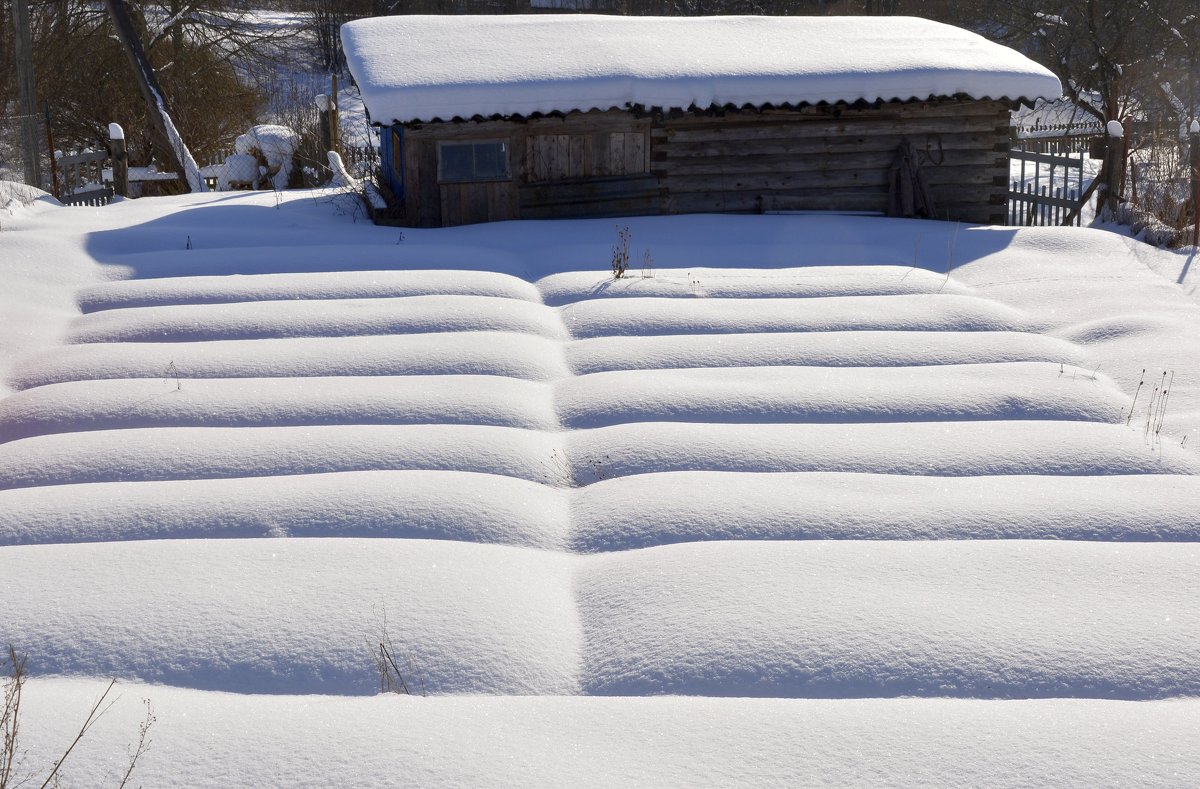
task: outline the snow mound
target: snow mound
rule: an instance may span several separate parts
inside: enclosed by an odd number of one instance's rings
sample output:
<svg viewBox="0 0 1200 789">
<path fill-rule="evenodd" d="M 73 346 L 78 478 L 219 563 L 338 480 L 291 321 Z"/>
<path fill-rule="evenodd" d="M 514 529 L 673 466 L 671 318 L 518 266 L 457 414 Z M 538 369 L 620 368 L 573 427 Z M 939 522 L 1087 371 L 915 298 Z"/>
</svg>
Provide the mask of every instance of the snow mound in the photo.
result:
<svg viewBox="0 0 1200 789">
<path fill-rule="evenodd" d="M 1038 361 L 1092 368 L 1084 347 L 1063 340 L 1026 332 L 979 331 L 969 332 L 942 331 L 921 333 L 920 342 L 913 342 L 913 334 L 902 331 L 848 331 L 745 333 L 711 335 L 601 336 L 568 343 L 565 353 L 572 371 L 579 375 L 617 370 L 641 370 L 675 368 L 818 366 L 875 368 L 928 365 L 989 364 Z"/>
<path fill-rule="evenodd" d="M 371 470 L 447 470 L 497 474 L 553 484 L 563 484 L 566 466 L 557 434 L 502 427 L 467 425 L 343 425 L 284 427 L 237 427 L 143 428 L 43 435 L 0 444 L 0 489 L 96 482 L 229 478 Z"/>
<path fill-rule="evenodd" d="M 777 472 L 819 471 L 956 476 L 1031 474 L 1042 475 L 1098 475 L 1151 473 L 1200 474 L 1200 457 L 1177 446 L 1163 446 L 1161 454 L 1148 450 L 1141 431 L 1119 424 L 1041 421 L 968 421 L 964 422 L 909 422 L 846 424 L 732 424 L 647 422 L 576 431 L 567 436 L 567 454 L 571 461 L 575 479 L 584 484 L 609 478 L 664 471 L 710 471 Z"/>
<path fill-rule="evenodd" d="M 10 213 L 35 201 L 46 201 L 58 204 L 51 194 L 36 187 L 13 181 L 0 180 L 0 209 Z"/>
<path fill-rule="evenodd" d="M 1200 547 L 1173 545 L 987 541 L 890 542 L 818 541 L 694 543 L 595 556 L 578 578 L 578 602 L 585 633 L 584 691 L 604 695 L 691 694 L 736 696 L 857 697 L 911 696 L 1157 698 L 1200 694 L 1200 643 L 1192 635 L 1200 620 L 1194 601 L 1200 593 Z"/>
<path fill-rule="evenodd" d="M 767 277 L 760 271 L 743 271 L 697 267 L 690 269 L 656 269 L 646 276 L 630 273 L 623 278 L 599 277 L 593 272 L 580 271 L 555 274 L 539 279 L 536 284 L 546 303 L 555 306 L 595 298 L 634 297 L 785 298 L 898 295 L 945 293 L 968 296 L 971 291 L 958 282 L 932 271 L 911 267 L 880 265 L 876 266 L 818 266 L 774 270 Z"/>
<path fill-rule="evenodd" d="M 0 490 L 0 544 L 25 544 L 156 539 L 271 537 L 375 537 L 453 540 L 563 550 L 567 544 L 568 502 L 561 490 L 511 477 L 465 472 L 431 471 L 366 471 L 274 477 L 154 482 L 114 482 Z"/>
<path fill-rule="evenodd" d="M 289 378 L 198 379 L 186 381 L 173 376 L 159 380 L 135 379 L 63 383 L 35 388 L 0 401 L 0 442 L 55 432 L 154 427 L 258 427 L 351 424 L 446 424 L 491 425 L 540 430 L 554 430 L 558 424 L 547 385 L 506 377 L 441 375 L 437 376 L 314 377 L 297 380 Z"/>
<path fill-rule="evenodd" d="M 1026 331 L 1037 329 L 1021 312 L 994 301 L 967 296 L 936 294 L 793 299 L 781 298 L 747 300 L 732 298 L 686 300 L 653 298 L 594 300 L 575 303 L 561 308 L 563 320 L 574 338 L 624 335 L 822 331 Z"/>
<path fill-rule="evenodd" d="M 1189 744 L 1200 725 L 1200 702 L 1192 699 L 1154 702 L 1075 700 L 986 701 L 947 699 L 797 699 L 525 697 L 350 697 L 241 695 L 121 683 L 122 699 L 80 744 L 64 768 L 64 783 L 86 783 L 119 770 L 112 754 L 123 754 L 145 711 L 137 700 L 149 697 L 156 715 L 154 747 L 139 760 L 135 777 L 146 786 L 185 785 L 199 789 L 279 785 L 317 789 L 327 775 L 347 784 L 379 786 L 620 787 L 635 785 L 709 787 L 833 786 L 880 787 L 1178 786 L 1180 777 L 1200 774 L 1200 755 Z M 75 734 L 75 720 L 61 711 L 87 709 L 104 689 L 103 683 L 76 679 L 34 680 L 27 686 L 25 739 L 33 763 L 50 764 Z"/>
<path fill-rule="evenodd" d="M 541 382 L 569 374 L 558 344 L 544 338 L 510 332 L 460 332 L 392 336 L 298 338 L 194 342 L 108 343 L 64 346 L 51 352 L 32 354 L 14 368 L 9 381 L 14 388 L 23 389 L 61 382 L 113 378 L 187 379 L 393 375 L 433 375 L 438 374 L 508 376 Z"/>
<path fill-rule="evenodd" d="M 489 272 L 468 272 L 401 270 L 397 271 L 353 271 L 316 273 L 247 275 L 235 278 L 216 276 L 173 277 L 147 280 L 122 280 L 82 289 L 78 294 L 80 308 L 85 313 L 118 308 L 279 300 L 355 299 L 442 295 L 495 297 L 540 302 L 539 290 L 529 283 L 511 276 Z"/>
<path fill-rule="evenodd" d="M 1195 541 L 1200 533 L 1200 514 L 1191 503 L 1200 499 L 1200 476 L 1149 474 L 1121 476 L 932 476 L 818 472 L 800 473 L 656 472 L 654 473 L 603 480 L 578 490 L 572 502 L 571 546 L 583 552 L 617 551 L 672 543 L 717 540 L 944 540 L 1054 539 L 1111 541 Z"/>
<path fill-rule="evenodd" d="M 87 314 L 76 321 L 67 341 L 79 343 L 117 342 L 190 341 L 362 335 L 458 331 L 502 331 L 523 332 L 555 339 L 562 336 L 562 328 L 551 308 L 513 299 L 476 296 L 416 296 L 393 299 L 386 298 L 346 300 L 244 302 L 240 303 L 143 307 L 132 309 L 114 309 Z"/>
<path fill-rule="evenodd" d="M 920 422 L 974 420 L 1075 420 L 1099 422 L 1119 422 L 1128 408 L 1126 397 L 1112 382 L 1069 367 L 1044 363 L 1011 363 L 904 367 L 880 369 L 837 367 L 774 367 L 617 371 L 576 377 L 557 385 L 554 398 L 562 424 L 570 428 L 602 427 L 632 422 L 789 423 Z"/>
<path fill-rule="evenodd" d="M 10 599 L 20 589 L 22 604 L 5 614 L 5 636 L 35 657 L 39 674 L 110 676 L 198 688 L 245 692 L 366 694 L 378 691 L 379 677 L 373 658 L 382 640 L 411 671 L 416 693 L 562 694 L 578 693 L 579 625 L 570 591 L 571 557 L 536 550 L 448 541 L 346 539 L 184 540 L 5 547 L 1 587 Z M 137 568 L 137 583 L 110 571 L 114 564 Z"/>
</svg>

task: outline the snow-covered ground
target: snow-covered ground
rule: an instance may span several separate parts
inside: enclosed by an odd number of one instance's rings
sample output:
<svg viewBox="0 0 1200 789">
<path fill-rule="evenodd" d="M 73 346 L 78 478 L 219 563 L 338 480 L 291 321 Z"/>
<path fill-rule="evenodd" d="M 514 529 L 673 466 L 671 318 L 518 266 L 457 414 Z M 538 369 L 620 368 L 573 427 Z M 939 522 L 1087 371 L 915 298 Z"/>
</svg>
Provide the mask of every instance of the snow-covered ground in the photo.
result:
<svg viewBox="0 0 1200 789">
<path fill-rule="evenodd" d="M 1166 252 L 1096 229 L 992 228 L 871 217 L 719 216 L 627 219 L 635 260 L 652 251 L 654 274 L 611 277 L 614 221 L 519 222 L 436 230 L 374 228 L 333 192 L 199 195 L 65 209 L 42 200 L 6 210 L 0 230 L 0 311 L 8 328 L 0 340 L 0 640 L 30 656 L 22 730 L 28 771 L 45 774 L 111 676 L 122 697 L 67 762 L 67 780 L 86 785 L 123 773 L 148 698 L 157 719 L 134 779 L 145 786 L 512 785 L 1192 785 L 1200 778 L 1200 348 L 1194 252 Z M 414 697 L 379 694 L 378 643 L 391 643 Z"/>
</svg>

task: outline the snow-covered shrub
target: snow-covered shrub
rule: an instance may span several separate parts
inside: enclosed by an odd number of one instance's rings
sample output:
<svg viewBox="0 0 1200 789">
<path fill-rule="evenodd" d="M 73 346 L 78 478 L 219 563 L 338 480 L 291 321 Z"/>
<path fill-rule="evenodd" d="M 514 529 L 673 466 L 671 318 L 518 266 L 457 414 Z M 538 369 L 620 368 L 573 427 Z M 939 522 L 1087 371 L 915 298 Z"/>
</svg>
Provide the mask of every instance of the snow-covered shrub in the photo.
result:
<svg viewBox="0 0 1200 789">
<path fill-rule="evenodd" d="M 258 160 L 255 156 L 248 153 L 235 153 L 226 158 L 221 169 L 219 188 L 223 190 L 248 185 L 252 188 L 257 188 L 259 173 L 259 165 Z"/>
<path fill-rule="evenodd" d="M 287 189 L 294 167 L 294 158 L 300 143 L 300 135 L 288 127 L 272 124 L 263 124 L 251 127 L 244 135 L 239 136 L 235 142 L 235 150 L 237 154 L 255 157 L 259 164 L 265 165 L 273 187 L 278 190 Z"/>
</svg>

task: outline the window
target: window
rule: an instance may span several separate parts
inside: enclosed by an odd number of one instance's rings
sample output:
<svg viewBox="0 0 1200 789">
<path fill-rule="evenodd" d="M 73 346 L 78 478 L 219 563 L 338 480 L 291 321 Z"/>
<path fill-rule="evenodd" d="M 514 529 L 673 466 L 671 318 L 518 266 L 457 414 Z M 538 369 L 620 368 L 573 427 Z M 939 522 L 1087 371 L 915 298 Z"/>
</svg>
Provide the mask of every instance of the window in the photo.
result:
<svg viewBox="0 0 1200 789">
<path fill-rule="evenodd" d="M 443 142 L 438 145 L 438 177 L 441 182 L 459 182 L 501 180 L 510 178 L 508 155 L 508 143 L 499 141 L 453 143 Z"/>
</svg>

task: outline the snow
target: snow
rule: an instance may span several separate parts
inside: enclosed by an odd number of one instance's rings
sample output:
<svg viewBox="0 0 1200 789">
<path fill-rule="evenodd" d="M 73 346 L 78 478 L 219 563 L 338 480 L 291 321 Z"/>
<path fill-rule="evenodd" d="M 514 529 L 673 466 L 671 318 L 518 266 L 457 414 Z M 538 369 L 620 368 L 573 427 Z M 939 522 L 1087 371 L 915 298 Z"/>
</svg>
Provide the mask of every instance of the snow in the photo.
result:
<svg viewBox="0 0 1200 789">
<path fill-rule="evenodd" d="M 13 204 L 0 227 L 0 310 L 13 328 L 0 338 L 0 639 L 30 656 L 23 735 L 31 771 L 51 763 L 111 676 L 122 697 L 67 761 L 67 780 L 84 784 L 121 774 L 148 698 L 157 719 L 133 780 L 146 786 L 381 785 L 1192 785 L 1198 775 L 1200 588 L 1200 383 L 1195 379 L 1200 312 L 1192 257 L 1092 229 L 975 227 L 925 221 L 827 215 L 631 217 L 631 248 L 652 250 L 656 270 L 615 280 L 607 266 L 616 232 L 612 220 L 507 223 L 434 230 L 385 228 L 358 221 L 341 190 L 127 199 L 99 209 L 63 209 L 42 198 Z M 378 643 L 391 643 L 417 697 L 379 694 Z M 1153 390 L 1173 370 L 1169 398 Z"/>
<path fill-rule="evenodd" d="M 423 698 L 240 695 L 120 683 L 121 699 L 64 765 L 67 780 L 116 776 L 125 770 L 118 760 L 128 747 L 145 712 L 139 699 L 150 696 L 157 720 L 151 732 L 154 744 L 133 773 L 144 785 L 322 787 L 330 776 L 354 785 L 545 787 L 566 785 L 813 786 L 1176 786 L 1200 770 L 1193 734 L 1200 725 L 1200 705 L 1193 701 L 1131 702 L 1101 700 L 991 701 L 948 699 L 857 699 L 823 700 L 706 698 L 456 697 Z M 83 680 L 32 680 L 25 698 L 31 761 L 49 763 L 76 733 L 58 711 L 91 705 L 104 685 Z"/>
<path fill-rule="evenodd" d="M 1062 86 L 1052 73 L 1019 53 L 954 26 L 910 17 L 629 17 L 580 14 L 521 16 L 402 16 L 355 20 L 341 27 L 347 61 L 372 122 L 379 124 L 645 106 L 665 109 L 718 106 L 902 100 L 961 95 L 977 99 L 1059 98 Z"/>
<path fill-rule="evenodd" d="M 148 87 L 155 101 L 155 108 L 159 115 L 163 130 L 174 152 L 176 159 L 184 170 L 184 177 L 190 191 L 194 193 L 201 193 L 207 190 L 197 164 L 166 108 L 163 98 L 153 87 Z M 152 78 L 146 78 L 143 84 L 152 85 Z"/>
<path fill-rule="evenodd" d="M 329 188 L 342 188 L 357 192 L 363 188 L 359 180 L 349 174 L 341 157 L 336 151 L 326 151 L 328 165 L 333 174 L 329 184 Z M 386 203 L 380 206 L 377 202 L 373 207 L 379 209 L 386 207 Z"/>
<path fill-rule="evenodd" d="M 282 190 L 287 188 L 293 165 L 293 159 L 300 142 L 300 136 L 290 128 L 275 124 L 260 124 L 252 127 L 235 141 L 236 154 L 241 155 L 259 154 L 266 161 L 272 177 L 272 184 L 276 190 Z M 236 168 L 241 166 L 238 159 L 232 166 Z M 232 180 L 248 180 L 243 178 L 239 179 L 231 175 Z"/>
<path fill-rule="evenodd" d="M 115 675 L 179 686 L 240 692 L 369 694 L 379 687 L 372 654 L 379 640 L 396 639 L 427 693 L 567 695 L 578 692 L 579 625 L 571 592 L 569 555 L 529 549 L 445 541 L 342 539 L 179 540 L 5 547 L 4 591 L 10 595 L 21 589 L 22 604 L 6 612 L 5 634 L 37 658 L 39 674 Z M 139 566 L 137 584 L 110 570 L 114 562 Z M 81 634 L 80 621 L 104 622 L 104 627 Z"/>
</svg>

